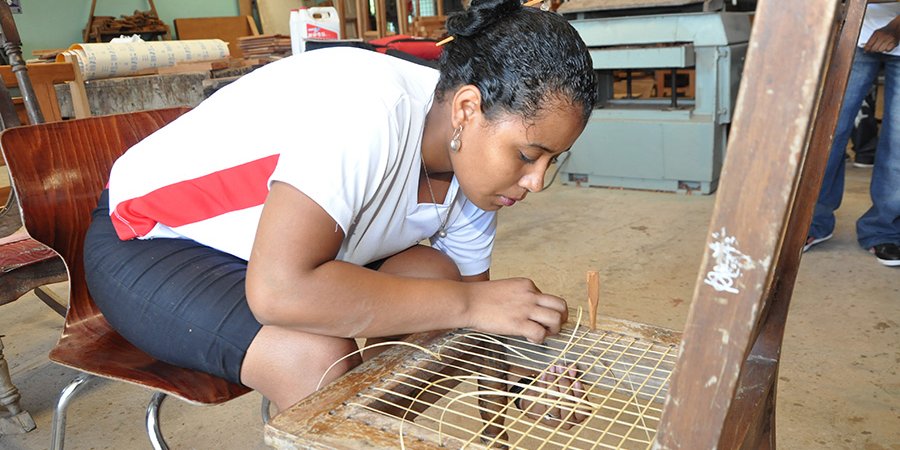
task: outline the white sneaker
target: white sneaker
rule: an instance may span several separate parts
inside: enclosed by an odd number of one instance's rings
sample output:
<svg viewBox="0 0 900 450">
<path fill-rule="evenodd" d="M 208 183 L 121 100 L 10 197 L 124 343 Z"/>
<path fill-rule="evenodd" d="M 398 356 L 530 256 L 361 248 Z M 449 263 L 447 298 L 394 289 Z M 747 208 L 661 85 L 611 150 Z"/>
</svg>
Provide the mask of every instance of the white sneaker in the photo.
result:
<svg viewBox="0 0 900 450">
<path fill-rule="evenodd" d="M 804 253 L 814 246 L 830 239 L 833 237 L 833 233 L 828 235 L 820 238 L 816 238 L 809 236 L 806 243 L 803 248 Z"/>
</svg>

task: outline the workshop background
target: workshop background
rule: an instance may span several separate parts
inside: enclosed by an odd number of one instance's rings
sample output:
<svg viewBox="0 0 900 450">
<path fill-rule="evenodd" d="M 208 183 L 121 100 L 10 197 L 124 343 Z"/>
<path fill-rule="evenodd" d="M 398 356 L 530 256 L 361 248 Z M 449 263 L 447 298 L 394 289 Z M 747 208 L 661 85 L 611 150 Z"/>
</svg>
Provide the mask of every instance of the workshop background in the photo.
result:
<svg viewBox="0 0 900 450">
<path fill-rule="evenodd" d="M 566 298 L 572 307 L 588 308 L 584 277 L 587 270 L 599 271 L 601 283 L 599 314 L 682 330 L 687 317 L 706 238 L 753 22 L 754 0 L 656 0 L 548 2 L 548 6 L 569 18 L 591 48 L 600 79 L 600 103 L 571 153 L 552 168 L 549 188 L 516 207 L 500 211 L 492 277 L 528 276 L 544 291 Z M 137 35 L 148 43 L 170 40 L 221 39 L 220 55 L 209 59 L 184 58 L 172 66 L 144 67 L 133 73 L 82 73 L 79 78 L 51 79 L 38 101 L 52 103 L 59 120 L 177 106 L 196 106 L 215 91 L 256 68 L 291 54 L 300 45 L 322 45 L 292 33 L 291 10 L 300 6 L 334 8 L 337 20 L 326 24 L 345 40 L 370 41 L 401 35 L 424 39 L 440 39 L 445 15 L 464 6 L 457 0 L 386 1 L 208 0 L 203 2 L 123 0 L 66 1 L 22 0 L 12 4 L 23 56 L 29 65 L 72 63 L 102 54 L 72 50 L 73 43 L 105 43 L 115 37 Z M 848 166 L 844 202 L 838 212 L 834 238 L 803 255 L 787 323 L 778 381 L 777 438 L 779 448 L 899 450 L 900 443 L 900 272 L 879 265 L 856 242 L 854 222 L 870 205 L 868 185 L 872 169 Z M 0 450 L 48 449 L 53 411 L 60 391 L 78 372 L 50 362 L 47 356 L 60 334 L 64 320 L 31 291 L 15 301 L 0 302 L 0 350 L 17 393 L 0 391 Z M 70 403 L 66 427 L 66 447 L 76 449 L 150 448 L 143 422 L 150 390 L 104 379 L 91 381 Z M 174 448 L 264 448 L 259 394 L 251 393 L 216 407 L 198 407 L 171 398 L 162 406 L 161 421 L 166 440 Z M 65 303 L 68 283 L 53 283 L 48 289 Z M 881 118 L 883 86 L 876 84 L 876 118 Z M 0 188 L 10 186 L 9 178 L 2 167 Z M 15 103 L 24 122 L 28 120 L 21 101 Z M 4 409 L 15 401 L 19 412 Z M 8 233 L 19 227 L 4 222 Z"/>
</svg>

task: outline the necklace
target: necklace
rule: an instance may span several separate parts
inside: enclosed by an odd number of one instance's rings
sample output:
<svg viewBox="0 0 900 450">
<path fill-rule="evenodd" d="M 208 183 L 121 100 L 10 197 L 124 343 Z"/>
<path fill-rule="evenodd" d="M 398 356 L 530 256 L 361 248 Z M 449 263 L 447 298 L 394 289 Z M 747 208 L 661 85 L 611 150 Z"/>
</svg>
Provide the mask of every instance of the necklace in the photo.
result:
<svg viewBox="0 0 900 450">
<path fill-rule="evenodd" d="M 451 203 L 446 217 L 442 218 L 438 208 L 428 172 L 424 160 L 424 154 L 420 152 L 423 171 L 426 178 L 426 182 L 433 205 L 437 216 L 439 220 L 440 226 L 437 232 L 437 235 L 442 238 L 446 237 L 447 235 L 446 229 L 447 223 L 451 214 L 454 201 Z"/>
</svg>

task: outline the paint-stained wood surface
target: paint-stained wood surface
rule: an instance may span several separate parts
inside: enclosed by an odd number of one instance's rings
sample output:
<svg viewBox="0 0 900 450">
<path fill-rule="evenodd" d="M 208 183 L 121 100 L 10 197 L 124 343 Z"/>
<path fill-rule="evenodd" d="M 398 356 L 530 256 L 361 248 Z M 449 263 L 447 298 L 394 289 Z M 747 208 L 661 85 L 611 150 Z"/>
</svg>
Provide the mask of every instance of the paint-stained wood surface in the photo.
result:
<svg viewBox="0 0 900 450">
<path fill-rule="evenodd" d="M 707 448 L 734 448 L 751 443 L 747 448 L 775 448 L 774 416 L 777 369 L 789 301 L 831 139 L 866 1 L 852 0 L 843 26 L 836 2 L 759 2 L 739 98 L 709 237 L 683 339 L 681 360 L 676 368 L 658 436 L 659 448 L 682 449 Z M 766 61 L 790 60 L 793 68 L 790 72 Z"/>
<path fill-rule="evenodd" d="M 792 206 L 785 243 L 787 249 L 801 248 L 805 244 L 815 202 L 807 199 L 815 199 L 819 191 L 843 97 L 835 94 L 845 91 L 862 20 L 865 12 L 866 0 L 852 0 L 846 4 L 843 16 L 845 20 L 835 22 L 835 48 L 827 65 L 822 97 L 818 106 L 800 180 Z M 759 336 L 747 362 L 750 368 L 745 368 L 739 381 L 735 402 L 726 418 L 725 430 L 732 433 L 722 435 L 720 442 L 741 442 L 754 420 L 760 420 L 753 414 L 761 411 L 769 416 L 772 423 L 766 424 L 771 432 L 768 437 L 774 447 L 775 436 L 774 423 L 776 389 L 780 348 L 791 294 L 797 271 L 776 269 L 775 278 L 764 302 L 765 308 L 761 316 L 765 322 L 759 327 Z M 800 251 L 783 251 L 775 267 L 786 268 L 797 268 L 801 255 Z M 760 364 L 770 364 L 772 368 L 765 372 L 754 370 Z"/>
</svg>

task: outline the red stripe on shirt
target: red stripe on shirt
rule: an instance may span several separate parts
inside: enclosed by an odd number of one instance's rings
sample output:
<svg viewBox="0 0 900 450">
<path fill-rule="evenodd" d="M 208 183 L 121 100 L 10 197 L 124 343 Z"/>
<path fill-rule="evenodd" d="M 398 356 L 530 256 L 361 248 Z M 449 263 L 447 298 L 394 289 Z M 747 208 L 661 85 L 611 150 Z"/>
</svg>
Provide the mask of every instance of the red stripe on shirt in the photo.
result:
<svg viewBox="0 0 900 450">
<path fill-rule="evenodd" d="M 111 215 L 112 222 L 120 239 L 126 240 L 147 235 L 159 223 L 173 228 L 202 221 L 230 212 L 261 205 L 268 194 L 268 181 L 276 167 L 280 155 L 276 154 L 199 177 L 165 186 L 139 197 L 126 200 L 118 204 Z"/>
</svg>

